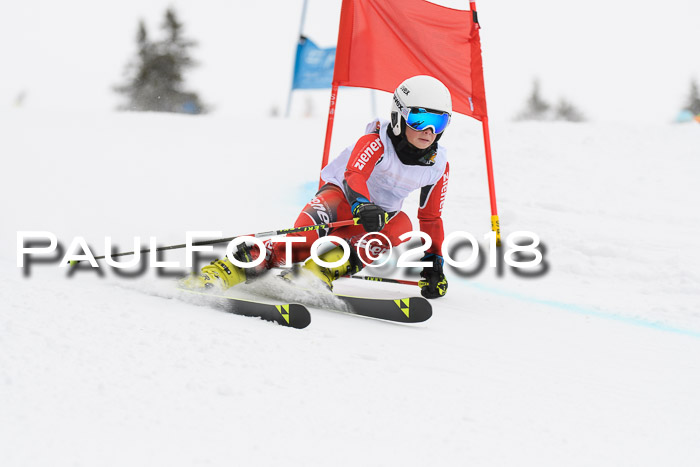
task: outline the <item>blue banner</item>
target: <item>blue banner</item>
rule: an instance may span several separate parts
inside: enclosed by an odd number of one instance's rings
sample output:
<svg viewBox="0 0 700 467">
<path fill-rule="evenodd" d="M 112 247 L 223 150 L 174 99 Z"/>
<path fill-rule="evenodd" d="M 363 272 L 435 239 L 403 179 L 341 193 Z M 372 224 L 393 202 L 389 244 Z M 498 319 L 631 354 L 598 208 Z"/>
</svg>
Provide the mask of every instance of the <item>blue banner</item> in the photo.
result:
<svg viewBox="0 0 700 467">
<path fill-rule="evenodd" d="M 317 46 L 309 38 L 301 37 L 298 44 L 296 56 L 292 89 L 315 89 L 330 88 L 332 84 L 336 47 L 322 49 Z"/>
</svg>

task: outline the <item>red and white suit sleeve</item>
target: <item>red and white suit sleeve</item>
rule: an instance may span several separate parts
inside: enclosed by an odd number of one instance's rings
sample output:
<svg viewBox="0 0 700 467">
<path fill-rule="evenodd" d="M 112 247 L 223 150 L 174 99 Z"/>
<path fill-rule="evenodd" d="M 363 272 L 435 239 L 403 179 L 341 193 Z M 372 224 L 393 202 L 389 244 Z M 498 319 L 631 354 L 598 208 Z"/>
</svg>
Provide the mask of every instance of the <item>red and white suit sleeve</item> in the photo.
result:
<svg viewBox="0 0 700 467">
<path fill-rule="evenodd" d="M 378 134 L 372 133 L 362 136 L 355 145 L 347 163 L 344 175 L 344 189 L 351 207 L 357 201 L 365 202 L 370 201 L 369 190 L 367 186 L 367 182 L 376 164 L 384 153 L 384 146 Z"/>
<path fill-rule="evenodd" d="M 447 189 L 449 177 L 449 163 L 447 163 L 443 174 L 437 182 L 433 185 L 426 186 L 421 189 L 420 204 L 418 215 L 420 230 L 428 234 L 432 240 L 432 244 L 426 253 L 433 253 L 442 256 L 442 245 L 444 238 L 443 222 L 441 217 Z"/>
</svg>

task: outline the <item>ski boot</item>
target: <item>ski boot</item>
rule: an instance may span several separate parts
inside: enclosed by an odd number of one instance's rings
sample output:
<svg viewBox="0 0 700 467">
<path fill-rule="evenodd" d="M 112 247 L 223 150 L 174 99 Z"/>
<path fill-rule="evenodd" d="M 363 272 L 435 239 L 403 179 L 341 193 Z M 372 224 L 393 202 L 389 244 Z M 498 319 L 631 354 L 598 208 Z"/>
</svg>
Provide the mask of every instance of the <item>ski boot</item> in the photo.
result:
<svg viewBox="0 0 700 467">
<path fill-rule="evenodd" d="M 329 268 L 318 265 L 312 258 L 307 259 L 302 267 L 302 271 L 306 271 L 311 276 L 320 280 L 324 287 L 331 291 L 333 288 L 332 282 L 342 276 L 355 274 L 362 269 L 362 263 L 354 252 L 351 252 L 350 258 L 341 265 L 333 268 Z M 323 254 L 319 255 L 319 259 L 331 263 L 338 261 L 343 258 L 343 248 L 339 246 Z"/>
<path fill-rule="evenodd" d="M 192 274 L 180 280 L 179 285 L 190 290 L 214 290 L 212 289 L 224 290 L 251 279 L 258 274 L 258 270 L 247 269 L 241 268 L 233 264 L 228 258 L 224 257 L 223 259 L 218 259 L 203 267 L 200 274 Z M 238 261 L 245 262 L 250 262 L 253 260 L 251 256 L 250 249 L 247 245 L 241 244 L 234 256 Z"/>
</svg>

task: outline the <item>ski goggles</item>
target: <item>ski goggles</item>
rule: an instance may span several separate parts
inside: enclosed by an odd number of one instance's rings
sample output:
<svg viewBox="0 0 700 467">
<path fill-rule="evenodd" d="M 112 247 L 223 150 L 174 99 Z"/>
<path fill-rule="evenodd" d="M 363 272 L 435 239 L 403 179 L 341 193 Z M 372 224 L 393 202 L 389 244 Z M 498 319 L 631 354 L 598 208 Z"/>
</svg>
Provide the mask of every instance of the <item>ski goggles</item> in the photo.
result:
<svg viewBox="0 0 700 467">
<path fill-rule="evenodd" d="M 450 113 L 419 107 L 407 107 L 404 105 L 399 105 L 400 111 L 408 126 L 414 130 L 422 131 L 432 127 L 434 134 L 440 134 L 446 129 L 450 122 Z M 403 103 L 395 96 L 397 103 Z"/>
<path fill-rule="evenodd" d="M 423 108 L 410 108 L 407 116 L 404 117 L 408 126 L 417 131 L 422 131 L 432 127 L 434 134 L 441 134 L 446 128 L 450 121 L 450 115 L 446 112 L 438 112 Z"/>
</svg>

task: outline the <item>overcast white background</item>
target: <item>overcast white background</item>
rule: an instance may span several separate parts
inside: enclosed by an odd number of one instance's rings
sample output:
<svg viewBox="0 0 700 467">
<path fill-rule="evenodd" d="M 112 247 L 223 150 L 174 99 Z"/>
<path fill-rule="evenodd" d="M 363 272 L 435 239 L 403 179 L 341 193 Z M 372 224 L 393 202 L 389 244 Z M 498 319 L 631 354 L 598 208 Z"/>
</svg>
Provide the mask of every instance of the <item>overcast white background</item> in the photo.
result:
<svg viewBox="0 0 700 467">
<path fill-rule="evenodd" d="M 303 1 L 173 1 L 189 35 L 201 44 L 193 53 L 203 65 L 188 77 L 188 85 L 216 110 L 206 117 L 112 111 L 119 101 L 111 91 L 134 52 L 138 17 L 143 17 L 154 34 L 169 2 L 125 0 L 119 2 L 4 0 L 0 2 L 0 244 L 0 452 L 4 466 L 300 466 L 641 467 L 698 467 L 700 456 L 700 274 L 698 189 L 700 125 L 670 125 L 686 97 L 693 74 L 700 79 L 697 46 L 700 6 L 690 1 L 645 2 L 479 1 L 500 224 L 504 236 L 523 230 L 537 233 L 546 247 L 546 274 L 528 278 L 487 267 L 472 275 L 449 271 L 449 294 L 433 303 L 434 317 L 419 326 L 398 326 L 311 308 L 312 325 L 299 331 L 170 299 L 174 283 L 164 278 L 118 279 L 111 270 L 78 272 L 72 279 L 52 264 L 35 265 L 30 279 L 16 265 L 16 231 L 52 231 L 63 244 L 80 235 L 99 253 L 107 235 L 126 251 L 137 237 L 155 236 L 163 244 L 183 244 L 185 231 L 222 231 L 225 236 L 288 227 L 316 188 L 329 90 L 295 95 L 294 116 L 302 115 L 307 94 L 314 96 L 316 119 L 264 119 L 272 107 L 285 108 Z M 443 216 L 446 232 L 469 231 L 480 240 L 491 224 L 481 131 L 475 120 L 457 117 L 441 142 L 448 148 L 451 180 Z M 541 79 L 545 99 L 569 98 L 593 120 L 590 124 L 509 122 L 523 105 L 535 76 Z M 344 89 L 340 96 L 331 158 L 362 134 L 369 117 L 369 91 Z M 310 0 L 305 32 L 322 46 L 334 45 L 341 0 Z M 338 281 L 337 291 L 356 295 L 401 296 L 418 292 L 390 284 Z M 419 194 L 415 191 L 403 206 L 415 225 Z M 182 249 L 163 259 L 184 261 Z M 21 92 L 27 93 L 22 108 L 13 105 Z M 386 101 L 376 107 L 386 118 Z"/>
<path fill-rule="evenodd" d="M 19 94 L 25 93 L 24 109 L 112 110 L 119 102 L 110 87 L 121 82 L 124 67 L 134 52 L 138 18 L 145 19 L 152 37 L 157 36 L 165 7 L 174 6 L 185 26 L 185 34 L 200 44 L 192 53 L 202 66 L 187 76 L 187 86 L 196 91 L 219 113 L 237 113 L 242 106 L 258 115 L 267 115 L 273 107 L 285 109 L 303 0 L 286 0 L 253 2 L 214 0 L 137 1 L 101 2 L 85 0 L 27 0 L 0 2 L 0 108 L 13 106 Z M 593 121 L 672 122 L 687 97 L 691 79 L 700 77 L 700 56 L 696 47 L 700 14 L 700 3 L 689 0 L 649 1 L 564 2 L 555 0 L 483 0 L 478 2 L 490 120 L 509 120 L 521 109 L 536 77 L 541 81 L 543 97 L 553 103 L 561 97 L 569 99 Z M 304 33 L 321 46 L 335 46 L 341 0 L 309 0 Z M 296 92 L 292 115 L 299 115 L 305 110 L 306 96 L 313 98 L 315 116 L 326 113 L 329 91 Z M 339 114 L 349 113 L 349 100 L 363 105 L 361 111 L 370 113 L 369 91 L 343 91 L 339 99 Z M 437 2 L 448 6 L 468 8 L 467 0 Z M 381 114 L 387 104 L 386 93 L 379 93 L 377 108 Z"/>
</svg>

